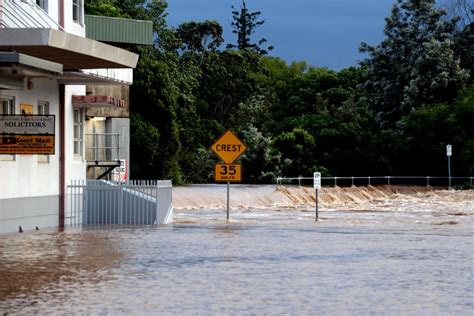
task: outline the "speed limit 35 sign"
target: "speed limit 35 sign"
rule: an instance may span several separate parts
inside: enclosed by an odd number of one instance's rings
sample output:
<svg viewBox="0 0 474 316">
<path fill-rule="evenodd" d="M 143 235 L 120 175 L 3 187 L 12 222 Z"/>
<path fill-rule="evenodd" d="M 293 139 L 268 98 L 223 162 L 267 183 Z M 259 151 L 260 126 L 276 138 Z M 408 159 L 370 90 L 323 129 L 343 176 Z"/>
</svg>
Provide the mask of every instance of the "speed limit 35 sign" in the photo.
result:
<svg viewBox="0 0 474 316">
<path fill-rule="evenodd" d="M 215 181 L 230 182 L 240 182 L 242 178 L 242 174 L 241 165 L 239 164 L 222 164 L 218 163 L 220 164 L 215 164 Z"/>
</svg>

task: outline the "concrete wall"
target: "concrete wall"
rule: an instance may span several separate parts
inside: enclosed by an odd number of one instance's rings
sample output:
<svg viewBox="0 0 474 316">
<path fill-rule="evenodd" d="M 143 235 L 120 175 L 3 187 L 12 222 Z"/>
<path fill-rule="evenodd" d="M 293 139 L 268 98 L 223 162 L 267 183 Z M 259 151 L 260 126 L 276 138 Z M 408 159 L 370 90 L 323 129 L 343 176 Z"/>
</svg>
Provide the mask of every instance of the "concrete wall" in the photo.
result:
<svg viewBox="0 0 474 316">
<path fill-rule="evenodd" d="M 104 108 L 96 107 L 87 109 L 87 116 L 94 117 L 129 117 L 129 86 L 125 85 L 88 85 L 86 89 L 87 94 L 102 96 L 108 96 L 124 100 L 125 102 L 125 108 L 111 107 L 102 107 Z"/>
<path fill-rule="evenodd" d="M 90 120 L 87 124 L 88 133 L 92 133 L 93 129 L 93 124 L 96 124 L 96 132 L 101 133 L 105 132 L 110 133 L 116 133 L 120 134 L 119 142 L 120 146 L 119 155 L 118 159 L 125 159 L 127 164 L 127 179 L 129 179 L 130 161 L 130 131 L 129 108 L 130 104 L 129 89 L 129 85 L 88 85 L 86 88 L 86 93 L 93 95 L 103 95 L 121 99 L 125 101 L 125 108 L 109 107 L 93 107 L 87 109 L 86 114 L 89 117 L 106 117 L 105 126 L 104 128 L 98 129 L 97 123 Z M 105 171 L 105 168 L 89 168 L 87 175 L 88 179 L 94 179 Z"/>
<path fill-rule="evenodd" d="M 26 197 L 10 199 L 0 199 L 0 234 L 18 232 L 19 226 L 20 226 L 25 230 L 33 230 L 37 227 L 40 229 L 58 226 L 59 216 L 58 217 L 59 196 L 42 196 L 40 197 Z"/>
<path fill-rule="evenodd" d="M 126 179 L 130 179 L 130 122 L 129 118 L 111 118 L 110 121 L 111 128 L 111 132 L 120 134 L 119 140 L 120 146 L 119 155 L 120 159 L 125 159 L 127 164 L 126 169 Z"/>
</svg>

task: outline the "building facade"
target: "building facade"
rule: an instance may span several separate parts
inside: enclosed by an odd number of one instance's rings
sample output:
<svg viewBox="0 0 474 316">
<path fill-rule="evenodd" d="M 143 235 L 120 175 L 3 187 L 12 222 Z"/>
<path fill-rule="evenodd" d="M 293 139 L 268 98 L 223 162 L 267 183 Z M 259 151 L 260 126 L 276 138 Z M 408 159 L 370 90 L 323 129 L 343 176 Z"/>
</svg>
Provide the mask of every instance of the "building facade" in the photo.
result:
<svg viewBox="0 0 474 316">
<path fill-rule="evenodd" d="M 17 232 L 20 226 L 25 230 L 40 228 L 63 226 L 67 215 L 66 185 L 73 180 L 86 180 L 88 166 L 101 164 L 100 160 L 109 161 L 104 168 L 110 171 L 121 155 L 126 157 L 128 153 L 117 153 L 116 157 L 109 153 L 120 146 L 111 143 L 111 134 L 117 134 L 125 144 L 128 137 L 128 120 L 115 113 L 112 117 L 106 108 L 115 108 L 120 113 L 124 111 L 124 100 L 112 95 L 96 95 L 97 87 L 112 85 L 119 88 L 105 89 L 105 93 L 130 85 L 133 80 L 133 69 L 137 64 L 138 56 L 126 50 L 86 37 L 86 30 L 83 0 L 0 0 L 0 116 L 15 115 L 53 115 L 55 119 L 54 128 L 54 154 L 46 155 L 24 154 L 0 154 L 0 233 Z M 99 150 L 108 151 L 107 156 L 98 156 Z M 0 134 L 0 144 L 5 135 Z M 116 118 L 115 126 L 110 117 Z M 122 131 L 118 133 L 107 132 L 115 130 Z M 95 172 L 91 177 L 97 177 Z"/>
</svg>

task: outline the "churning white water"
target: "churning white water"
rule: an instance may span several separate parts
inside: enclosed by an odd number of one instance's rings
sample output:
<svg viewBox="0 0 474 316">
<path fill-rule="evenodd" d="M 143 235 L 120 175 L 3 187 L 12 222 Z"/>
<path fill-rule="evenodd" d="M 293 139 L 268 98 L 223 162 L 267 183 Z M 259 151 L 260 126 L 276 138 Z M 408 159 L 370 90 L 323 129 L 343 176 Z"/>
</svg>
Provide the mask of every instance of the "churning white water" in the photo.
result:
<svg viewBox="0 0 474 316">
<path fill-rule="evenodd" d="M 414 225 L 458 225 L 472 228 L 474 211 L 474 190 L 459 191 L 436 189 L 428 187 L 384 186 L 323 188 L 319 191 L 318 198 L 319 214 L 322 226 L 353 225 L 373 225 L 391 226 Z M 236 220 L 255 219 L 280 220 L 284 222 L 288 220 L 307 220 L 315 217 L 315 191 L 310 187 L 287 186 L 277 187 L 273 186 L 231 185 L 230 192 L 230 199 L 231 219 Z M 204 221 L 226 219 L 220 213 L 226 211 L 226 185 L 198 185 L 194 186 L 174 188 L 173 201 L 175 208 L 175 217 L 177 221 L 188 220 Z"/>
</svg>

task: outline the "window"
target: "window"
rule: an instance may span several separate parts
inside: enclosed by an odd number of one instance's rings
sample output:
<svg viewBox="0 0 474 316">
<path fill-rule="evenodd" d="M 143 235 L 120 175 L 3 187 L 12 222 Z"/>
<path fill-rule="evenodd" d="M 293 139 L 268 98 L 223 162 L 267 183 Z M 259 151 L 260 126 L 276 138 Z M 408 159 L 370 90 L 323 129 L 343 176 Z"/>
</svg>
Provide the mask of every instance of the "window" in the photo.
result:
<svg viewBox="0 0 474 316">
<path fill-rule="evenodd" d="M 46 12 L 48 11 L 48 0 L 36 0 L 36 4 L 40 7 Z"/>
<path fill-rule="evenodd" d="M 49 102 L 43 101 L 38 101 L 38 115 L 48 115 L 49 113 Z"/>
<path fill-rule="evenodd" d="M 15 113 L 15 101 L 13 97 L 7 96 L 0 96 L 0 100 L 1 104 L 0 109 L 0 115 L 14 115 Z M 0 155 L 0 161 L 14 161 L 15 159 L 15 155 Z"/>
<path fill-rule="evenodd" d="M 38 115 L 45 115 L 49 114 L 49 102 L 43 101 L 38 101 L 38 112 L 37 110 Z M 40 163 L 49 163 L 49 155 L 38 155 L 38 157 L 37 161 Z"/>
<path fill-rule="evenodd" d="M 83 153 L 83 110 L 81 109 L 74 109 L 74 155 L 80 157 L 82 157 Z"/>
<path fill-rule="evenodd" d="M 12 115 L 15 114 L 15 106 L 14 99 L 13 97 L 5 96 L 0 96 L 0 98 L 2 106 L 0 109 L 0 114 L 8 115 Z"/>
<path fill-rule="evenodd" d="M 72 3 L 72 9 L 73 21 L 82 24 L 82 16 L 83 4 L 83 0 L 73 0 Z"/>
</svg>

